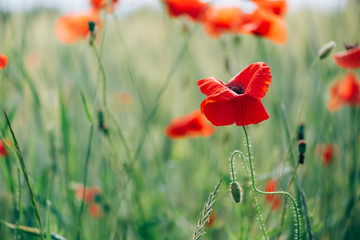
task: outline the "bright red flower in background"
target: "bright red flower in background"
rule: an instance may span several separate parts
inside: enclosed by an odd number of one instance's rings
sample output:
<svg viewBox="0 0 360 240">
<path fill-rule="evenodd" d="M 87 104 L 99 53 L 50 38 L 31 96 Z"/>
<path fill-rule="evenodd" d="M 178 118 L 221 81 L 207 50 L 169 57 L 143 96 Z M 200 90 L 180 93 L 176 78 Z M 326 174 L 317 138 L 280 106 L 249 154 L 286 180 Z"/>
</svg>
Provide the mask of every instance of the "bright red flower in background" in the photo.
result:
<svg viewBox="0 0 360 240">
<path fill-rule="evenodd" d="M 201 113 L 201 112 L 197 110 L 190 113 L 172 120 L 166 129 L 166 133 L 168 137 L 173 139 L 187 137 L 197 137 L 202 136 L 207 137 L 213 134 L 214 128 L 210 125 L 206 119 Z"/>
<path fill-rule="evenodd" d="M 285 44 L 287 40 L 287 29 L 286 24 L 283 18 L 259 7 L 251 13 L 244 13 L 239 7 L 208 7 L 204 15 L 202 23 L 206 31 L 210 36 L 217 37 L 224 33 L 245 34 L 251 34 L 266 38 L 278 44 Z"/>
<path fill-rule="evenodd" d="M 354 47 L 338 53 L 334 54 L 334 58 L 338 66 L 339 66 L 346 69 L 355 69 L 360 67 L 360 47 L 355 45 Z"/>
<path fill-rule="evenodd" d="M 7 56 L 3 55 L 4 54 L 0 54 L 0 69 L 4 69 L 7 65 L 8 64 L 8 60 Z"/>
<path fill-rule="evenodd" d="M 98 203 L 94 202 L 90 202 L 88 205 L 88 209 L 90 214 L 93 218 L 99 218 L 103 217 L 103 211 L 101 207 Z"/>
<path fill-rule="evenodd" d="M 182 15 L 186 15 L 190 17 L 190 18 L 194 20 L 198 20 L 201 16 L 201 15 L 207 6 L 207 4 L 201 1 L 197 0 L 164 0 L 164 2 L 168 10 L 169 14 L 173 17 L 177 17 Z"/>
<path fill-rule="evenodd" d="M 79 13 L 72 13 L 61 16 L 57 21 L 55 27 L 55 32 L 57 37 L 59 41 L 66 44 L 70 44 L 74 43 L 79 40 L 87 37 L 90 32 L 88 26 L 88 22 L 91 21 L 95 22 L 97 26 L 99 26 L 100 20 L 98 11 L 92 10 L 94 11 L 90 11 Z"/>
<path fill-rule="evenodd" d="M 84 188 L 82 185 L 78 185 L 75 190 L 75 194 L 78 199 L 84 199 L 84 202 L 93 202 L 95 199 L 96 195 L 101 195 L 102 193 L 102 192 L 101 188 L 97 187 L 92 187 L 86 188 L 85 192 L 85 196 L 84 193 Z"/>
<path fill-rule="evenodd" d="M 90 0 L 90 3 L 93 9 L 98 10 L 106 9 L 108 12 L 112 12 L 114 10 L 114 6 L 120 1 L 116 0 L 111 0 L 111 2 L 112 3 L 108 4 L 108 0 Z"/>
<path fill-rule="evenodd" d="M 348 72 L 343 81 L 339 80 L 338 80 L 331 86 L 330 91 L 330 99 L 328 105 L 329 110 L 332 111 L 338 109 L 344 104 L 354 107 L 356 106 L 360 106 L 360 83 L 356 76 L 353 72 Z"/>
<path fill-rule="evenodd" d="M 269 118 L 267 113 L 261 102 L 262 98 L 266 95 L 272 78 L 270 71 L 270 69 L 266 63 L 260 62 L 249 65 L 233 78 L 226 84 L 219 80 L 213 77 L 202 79 L 197 83 L 202 93 L 208 97 L 201 103 L 201 111 L 213 125 L 218 126 L 230 125 L 234 123 L 239 126 L 254 124 L 256 124 Z"/>
<path fill-rule="evenodd" d="M 322 159 L 322 162 L 324 166 L 330 165 L 338 154 L 338 146 L 334 143 L 330 143 L 326 145 L 319 143 L 321 144 L 317 144 L 315 150 L 316 155 Z M 325 148 L 323 147 L 325 146 Z"/>
<path fill-rule="evenodd" d="M 6 150 L 4 142 L 0 140 L 0 157 L 4 157 L 8 156 L 8 152 Z M 7 139 L 5 139 L 7 145 L 10 145 L 10 141 Z"/>
<path fill-rule="evenodd" d="M 274 14 L 282 16 L 285 15 L 285 14 L 287 10 L 287 1 L 285 0 L 250 0 L 253 2 L 258 6 L 263 9 L 268 11 Z"/>
<path fill-rule="evenodd" d="M 268 203 L 272 203 L 272 209 L 275 210 L 279 208 L 280 206 L 280 196 L 278 195 L 265 195 L 266 199 L 266 200 Z M 275 192 L 277 188 L 277 181 L 274 179 L 269 179 L 266 184 L 265 187 L 265 192 Z"/>
</svg>

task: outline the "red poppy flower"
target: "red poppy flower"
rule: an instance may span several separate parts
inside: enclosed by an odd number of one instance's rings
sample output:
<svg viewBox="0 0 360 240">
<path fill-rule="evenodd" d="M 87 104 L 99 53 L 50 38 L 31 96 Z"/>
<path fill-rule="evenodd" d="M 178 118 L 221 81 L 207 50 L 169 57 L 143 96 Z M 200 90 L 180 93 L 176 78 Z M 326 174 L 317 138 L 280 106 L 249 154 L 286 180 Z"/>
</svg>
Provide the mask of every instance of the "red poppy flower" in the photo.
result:
<svg viewBox="0 0 360 240">
<path fill-rule="evenodd" d="M 279 208 L 280 206 L 280 199 L 279 195 L 265 195 L 267 203 L 268 202 L 273 204 L 272 206 L 272 210 L 275 210 Z M 277 188 L 277 181 L 274 179 L 269 179 L 266 184 L 265 187 L 265 192 L 275 192 Z"/>
<path fill-rule="evenodd" d="M 5 157 L 8 156 L 8 152 L 6 150 L 4 142 L 0 140 L 0 155 L 1 157 Z M 5 139 L 7 145 L 10 145 L 10 141 L 7 139 Z"/>
<path fill-rule="evenodd" d="M 336 144 L 334 143 L 330 143 L 325 146 L 325 150 L 324 147 L 325 144 L 317 144 L 315 151 L 316 155 L 320 157 L 322 160 L 323 165 L 327 166 L 328 164 L 329 166 L 338 154 L 338 148 Z"/>
<path fill-rule="evenodd" d="M 224 33 L 245 34 L 252 34 L 266 38 L 278 44 L 285 44 L 287 40 L 287 29 L 286 24 L 282 17 L 260 8 L 258 8 L 251 13 L 245 13 L 240 9 L 236 7 L 207 7 L 202 23 L 206 31 L 210 36 L 217 37 Z"/>
<path fill-rule="evenodd" d="M 239 33 L 238 28 L 243 24 L 243 18 L 245 14 L 242 10 L 236 7 L 221 7 L 223 8 L 215 7 L 211 7 L 209 6 L 206 10 L 204 14 L 202 23 L 206 31 L 210 36 L 217 37 L 221 34 L 226 32 L 231 33 Z"/>
<path fill-rule="evenodd" d="M 90 214 L 93 218 L 102 218 L 103 216 L 103 211 L 101 207 L 98 203 L 94 202 L 90 202 L 88 205 L 88 209 Z"/>
<path fill-rule="evenodd" d="M 335 82 L 330 89 L 330 99 L 328 105 L 329 110 L 332 111 L 338 109 L 344 104 L 354 107 L 360 105 L 360 83 L 356 76 L 353 72 L 351 72 L 347 73 L 342 83 L 340 79 Z"/>
<path fill-rule="evenodd" d="M 211 212 L 211 213 L 206 224 L 206 226 L 210 228 L 214 223 L 215 222 L 217 213 L 215 211 Z"/>
<path fill-rule="evenodd" d="M 245 15 L 244 24 L 239 29 L 245 33 L 255 34 L 254 35 L 266 38 L 272 41 L 277 44 L 281 45 L 286 43 L 287 39 L 287 28 L 286 23 L 283 18 L 277 15 L 265 10 L 258 8 L 253 13 Z"/>
<path fill-rule="evenodd" d="M 258 6 L 263 9 L 268 11 L 274 14 L 282 16 L 285 15 L 285 14 L 287 10 L 287 4 L 286 0 L 250 0 L 253 2 Z"/>
<path fill-rule="evenodd" d="M 114 5 L 118 3 L 120 1 L 116 0 L 112 0 L 111 3 L 112 4 L 107 4 L 108 0 L 90 0 L 90 3 L 93 8 L 93 9 L 100 10 L 105 9 L 109 12 L 112 12 L 114 9 Z"/>
<path fill-rule="evenodd" d="M 0 54 L 0 69 L 4 69 L 7 65 L 8 64 L 8 60 L 7 56 L 3 55 L 4 54 Z"/>
<path fill-rule="evenodd" d="M 84 202 L 90 202 L 94 201 L 96 195 L 98 195 L 102 193 L 102 190 L 98 187 L 92 187 L 86 188 L 85 192 L 85 196 L 84 193 L 84 189 L 82 185 L 78 185 L 75 190 L 75 194 L 78 199 L 83 199 L 83 195 L 84 197 Z"/>
<path fill-rule="evenodd" d="M 71 44 L 79 40 L 87 37 L 90 32 L 88 26 L 88 22 L 93 20 L 98 26 L 100 22 L 99 13 L 98 11 L 87 11 L 89 12 L 77 13 L 72 13 L 61 16 L 57 21 L 55 27 L 55 32 L 57 37 L 60 42 L 67 44 Z"/>
<path fill-rule="evenodd" d="M 197 83 L 202 93 L 208 97 L 201 103 L 201 111 L 213 125 L 218 126 L 230 125 L 234 123 L 239 126 L 254 124 L 256 124 L 269 118 L 267 113 L 261 102 L 262 99 L 267 92 L 272 78 L 270 71 L 270 69 L 266 63 L 260 62 L 249 65 L 233 78 L 226 84 L 216 78 L 212 77 L 199 80 Z"/>
<path fill-rule="evenodd" d="M 338 66 L 339 66 L 346 69 L 355 69 L 360 67 L 360 49 L 359 45 L 341 52 L 334 54 L 334 58 Z"/>
<path fill-rule="evenodd" d="M 168 137 L 173 139 L 185 137 L 195 137 L 202 136 L 206 137 L 212 135 L 214 131 L 214 129 L 208 122 L 204 116 L 202 115 L 200 111 L 197 110 L 190 113 L 172 120 L 169 125 L 166 129 L 166 133 Z"/>
<path fill-rule="evenodd" d="M 198 20 L 201 16 L 202 12 L 204 11 L 207 6 L 207 4 L 201 1 L 197 0 L 164 0 L 164 2 L 168 10 L 169 14 L 173 17 L 177 17 L 182 15 L 186 15 L 190 17 L 190 18 L 194 20 Z"/>
</svg>

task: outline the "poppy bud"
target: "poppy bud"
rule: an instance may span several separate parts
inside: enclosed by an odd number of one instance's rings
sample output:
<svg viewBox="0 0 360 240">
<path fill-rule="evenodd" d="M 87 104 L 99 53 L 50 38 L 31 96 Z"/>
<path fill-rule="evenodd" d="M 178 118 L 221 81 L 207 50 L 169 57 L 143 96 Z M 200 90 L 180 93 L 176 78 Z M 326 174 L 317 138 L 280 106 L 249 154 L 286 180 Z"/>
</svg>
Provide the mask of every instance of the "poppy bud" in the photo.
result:
<svg viewBox="0 0 360 240">
<path fill-rule="evenodd" d="M 336 45 L 337 44 L 333 41 L 331 41 L 327 43 L 322 46 L 318 52 L 318 56 L 320 60 L 325 59 L 335 47 Z"/>
<path fill-rule="evenodd" d="M 95 25 L 97 24 L 93 21 L 89 21 L 88 24 L 88 28 L 91 33 L 95 30 Z"/>
<path fill-rule="evenodd" d="M 235 203 L 241 203 L 242 199 L 243 192 L 241 187 L 239 183 L 236 181 L 232 182 L 231 183 L 230 188 L 232 197 Z"/>
<path fill-rule="evenodd" d="M 305 132 L 305 126 L 303 123 L 299 125 L 297 131 L 298 140 L 302 140 L 305 139 L 304 130 Z"/>
<path fill-rule="evenodd" d="M 304 140 L 300 140 L 298 143 L 298 149 L 300 154 L 304 154 L 306 151 L 306 142 Z"/>
<path fill-rule="evenodd" d="M 100 130 L 104 132 L 105 135 L 108 135 L 108 128 L 105 123 L 104 116 L 104 114 L 102 110 L 99 110 L 98 113 L 98 126 Z"/>
<path fill-rule="evenodd" d="M 298 143 L 299 157 L 299 164 L 304 164 L 305 155 L 304 155 L 306 151 L 306 142 L 304 140 L 300 140 Z"/>
</svg>

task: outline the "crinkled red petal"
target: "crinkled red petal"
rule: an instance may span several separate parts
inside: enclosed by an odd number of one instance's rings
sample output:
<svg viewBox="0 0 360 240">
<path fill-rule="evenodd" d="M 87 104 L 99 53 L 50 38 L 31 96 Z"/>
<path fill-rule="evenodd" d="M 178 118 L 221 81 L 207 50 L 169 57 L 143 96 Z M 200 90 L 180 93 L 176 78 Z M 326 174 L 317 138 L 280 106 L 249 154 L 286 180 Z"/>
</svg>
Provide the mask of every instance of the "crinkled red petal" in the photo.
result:
<svg viewBox="0 0 360 240">
<path fill-rule="evenodd" d="M 269 66 L 265 63 L 261 62 L 257 62 L 248 66 L 244 69 L 232 79 L 227 83 L 241 83 L 245 89 L 244 94 L 249 95 L 260 100 L 264 97 L 268 90 L 269 86 L 271 83 L 272 78 Z"/>
<path fill-rule="evenodd" d="M 213 77 L 202 79 L 197 82 L 201 92 L 207 96 L 216 96 L 221 99 L 219 100 L 223 100 L 227 99 L 228 100 L 238 96 L 237 95 L 237 94 L 225 86 L 225 84 L 221 81 Z"/>
<path fill-rule="evenodd" d="M 351 49 L 334 54 L 334 58 L 338 66 L 339 66 L 346 69 L 355 69 L 360 67 L 360 47 L 356 47 Z"/>
</svg>

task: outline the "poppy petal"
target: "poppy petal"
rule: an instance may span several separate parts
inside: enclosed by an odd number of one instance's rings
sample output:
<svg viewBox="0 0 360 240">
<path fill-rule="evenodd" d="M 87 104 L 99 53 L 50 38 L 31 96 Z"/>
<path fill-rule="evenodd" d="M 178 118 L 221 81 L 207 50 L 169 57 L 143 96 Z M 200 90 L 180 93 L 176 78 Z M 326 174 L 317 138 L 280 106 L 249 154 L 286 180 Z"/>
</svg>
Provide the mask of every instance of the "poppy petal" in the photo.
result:
<svg viewBox="0 0 360 240">
<path fill-rule="evenodd" d="M 269 118 L 269 117 L 262 103 L 258 100 L 257 99 L 250 96 L 245 95 L 241 95 L 236 98 L 237 99 L 232 100 L 233 110 L 234 108 L 234 116 L 236 125 L 241 126 L 243 126 L 252 124 L 256 124 Z"/>
<path fill-rule="evenodd" d="M 249 33 L 262 37 L 266 38 L 272 41 L 277 44 L 282 45 L 287 42 L 287 28 L 285 20 L 281 17 L 275 14 L 269 12 L 260 8 L 258 8 L 252 13 L 245 16 L 244 24 L 240 26 L 238 32 Z"/>
<path fill-rule="evenodd" d="M 355 69 L 360 67 L 360 47 L 354 47 L 354 48 L 344 51 L 334 54 L 334 58 L 338 66 L 339 66 L 346 69 Z"/>
<path fill-rule="evenodd" d="M 169 137 L 173 139 L 185 137 L 193 137 L 204 136 L 206 137 L 212 135 L 214 131 L 214 129 L 212 126 L 201 113 L 199 110 L 197 110 L 190 113 L 172 120 L 169 125 L 166 129 L 166 133 Z"/>
<path fill-rule="evenodd" d="M 98 11 L 88 11 L 90 12 L 78 13 L 72 13 L 61 16 L 57 21 L 55 27 L 55 32 L 57 37 L 60 42 L 67 44 L 71 44 L 81 39 L 86 37 L 89 33 L 88 24 L 89 21 L 93 21 L 99 24 L 99 15 Z"/>
<path fill-rule="evenodd" d="M 221 126 L 230 125 L 234 123 L 235 121 L 234 110 L 232 104 L 227 100 L 219 101 L 215 101 L 211 100 L 211 97 L 210 97 L 206 99 L 201 103 L 201 111 L 212 124 L 216 126 Z"/>
<path fill-rule="evenodd" d="M 8 60 L 7 56 L 3 55 L 4 54 L 0 54 L 0 69 L 4 69 L 7 65 L 8 64 Z"/>
<path fill-rule="evenodd" d="M 182 15 L 188 15 L 191 19 L 195 20 L 199 19 L 207 5 L 207 4 L 198 0 L 166 0 L 164 1 L 167 7 L 170 16 L 175 17 Z"/>
<path fill-rule="evenodd" d="M 287 10 L 287 4 L 286 0 L 250 0 L 255 3 L 259 6 L 259 7 L 272 13 L 277 15 L 284 16 Z"/>
<path fill-rule="evenodd" d="M 237 96 L 237 94 L 225 86 L 225 84 L 221 81 L 213 77 L 209 77 L 211 78 L 207 78 L 199 80 L 198 80 L 197 84 L 200 89 L 201 92 L 207 96 L 215 96 L 215 95 L 223 99 L 229 99 L 233 98 Z"/>
<path fill-rule="evenodd" d="M 260 100 L 265 96 L 271 83 L 272 78 L 269 66 L 263 62 L 256 62 L 258 63 L 251 64 L 230 80 L 228 84 L 233 83 L 238 83 L 242 84 L 245 89 L 244 94 L 251 96 Z"/>
</svg>

